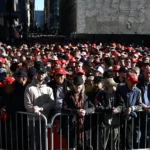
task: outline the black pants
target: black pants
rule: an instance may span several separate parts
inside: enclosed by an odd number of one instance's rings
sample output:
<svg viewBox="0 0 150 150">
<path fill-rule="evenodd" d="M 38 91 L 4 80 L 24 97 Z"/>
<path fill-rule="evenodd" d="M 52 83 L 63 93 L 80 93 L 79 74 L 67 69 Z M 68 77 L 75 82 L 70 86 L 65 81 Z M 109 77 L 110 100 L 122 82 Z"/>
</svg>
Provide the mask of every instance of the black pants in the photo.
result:
<svg viewBox="0 0 150 150">
<path fill-rule="evenodd" d="M 88 133 L 86 133 L 90 131 L 84 131 L 83 134 L 84 134 L 83 141 L 81 142 L 79 142 L 79 134 L 78 136 L 79 132 L 78 133 L 77 129 L 75 129 L 75 125 L 74 128 L 73 126 L 69 132 L 68 133 L 66 129 L 63 133 L 63 134 L 66 139 L 67 143 L 67 144 L 69 147 L 70 148 L 77 148 L 77 150 L 84 150 L 82 149 L 87 150 L 93 150 L 93 148 L 90 144 L 90 140 L 87 136 Z"/>
<path fill-rule="evenodd" d="M 125 119 L 121 121 L 121 142 L 122 150 L 126 148 L 125 147 L 128 149 L 133 149 L 137 148 L 137 144 L 138 132 L 138 125 L 136 121 L 136 119 L 132 119 L 133 118 L 129 119 Z"/>
<path fill-rule="evenodd" d="M 38 120 L 36 120 L 35 123 L 32 121 L 29 122 L 29 127 L 30 143 L 30 150 L 45 150 L 45 139 L 46 141 L 45 136 L 45 123 L 42 119 L 41 122 Z"/>
<path fill-rule="evenodd" d="M 150 118 L 146 118 L 148 119 L 146 123 L 146 119 L 143 118 L 141 121 L 141 137 L 140 144 L 140 148 L 150 148 Z"/>
<path fill-rule="evenodd" d="M 9 115 L 9 119 L 6 121 L 4 127 L 5 125 L 5 134 L 6 138 L 5 143 L 6 146 L 4 147 L 8 150 L 28 150 L 28 146 L 27 133 L 27 120 L 26 116 L 20 115 L 22 114 L 17 114 L 17 115 L 14 113 L 10 114 Z"/>
</svg>

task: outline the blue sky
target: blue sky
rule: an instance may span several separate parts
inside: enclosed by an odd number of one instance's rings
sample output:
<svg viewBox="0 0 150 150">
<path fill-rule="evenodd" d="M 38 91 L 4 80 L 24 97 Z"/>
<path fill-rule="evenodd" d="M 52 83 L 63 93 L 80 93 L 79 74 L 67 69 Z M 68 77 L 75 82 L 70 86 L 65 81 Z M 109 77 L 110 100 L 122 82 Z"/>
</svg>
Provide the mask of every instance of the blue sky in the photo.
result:
<svg viewBox="0 0 150 150">
<path fill-rule="evenodd" d="M 35 10 L 44 10 L 44 0 L 35 0 Z"/>
</svg>

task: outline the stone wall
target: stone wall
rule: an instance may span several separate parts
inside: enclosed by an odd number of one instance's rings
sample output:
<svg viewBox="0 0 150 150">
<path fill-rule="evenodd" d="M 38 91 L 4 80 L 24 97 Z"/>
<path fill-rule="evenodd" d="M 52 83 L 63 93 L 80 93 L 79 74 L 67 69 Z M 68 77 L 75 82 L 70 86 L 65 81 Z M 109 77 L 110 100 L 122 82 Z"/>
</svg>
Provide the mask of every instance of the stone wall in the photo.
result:
<svg viewBox="0 0 150 150">
<path fill-rule="evenodd" d="M 90 34 L 150 34 L 150 0 L 77 0 L 77 33 L 85 34 L 89 33 Z"/>
</svg>

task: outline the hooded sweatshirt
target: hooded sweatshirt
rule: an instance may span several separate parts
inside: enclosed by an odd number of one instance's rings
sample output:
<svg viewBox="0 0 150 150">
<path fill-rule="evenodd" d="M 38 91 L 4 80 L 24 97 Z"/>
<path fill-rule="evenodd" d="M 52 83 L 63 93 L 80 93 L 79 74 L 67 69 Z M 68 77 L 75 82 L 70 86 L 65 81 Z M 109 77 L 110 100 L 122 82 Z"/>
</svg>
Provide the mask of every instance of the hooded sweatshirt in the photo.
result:
<svg viewBox="0 0 150 150">
<path fill-rule="evenodd" d="M 26 108 L 28 112 L 34 112 L 33 107 L 33 106 L 37 106 L 41 108 L 43 108 L 42 114 L 46 116 L 47 118 L 49 115 L 50 111 L 54 106 L 54 102 L 55 104 L 52 88 L 48 87 L 46 83 L 45 82 L 44 80 L 42 84 L 40 84 L 38 83 L 36 78 L 34 78 L 31 83 L 27 86 L 26 91 L 25 89 L 24 100 L 25 108 Z"/>
</svg>

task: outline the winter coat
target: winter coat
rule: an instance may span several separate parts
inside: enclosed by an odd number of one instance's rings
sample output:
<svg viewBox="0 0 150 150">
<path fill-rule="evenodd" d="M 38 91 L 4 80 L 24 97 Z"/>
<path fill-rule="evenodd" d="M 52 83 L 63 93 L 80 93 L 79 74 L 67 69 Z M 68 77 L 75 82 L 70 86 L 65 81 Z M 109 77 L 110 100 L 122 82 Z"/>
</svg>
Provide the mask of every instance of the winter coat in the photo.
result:
<svg viewBox="0 0 150 150">
<path fill-rule="evenodd" d="M 26 108 L 28 112 L 33 112 L 33 106 L 37 106 L 43 108 L 42 114 L 46 116 L 47 117 L 48 117 L 50 112 L 53 107 L 55 102 L 54 99 L 52 88 L 48 87 L 46 83 L 45 84 L 45 80 L 41 85 L 37 83 L 37 79 L 35 79 L 37 78 L 33 79 L 31 84 L 28 85 L 25 91 L 24 97 L 24 101 L 25 107 Z"/>
</svg>

